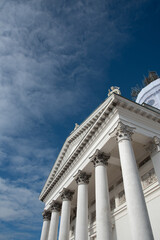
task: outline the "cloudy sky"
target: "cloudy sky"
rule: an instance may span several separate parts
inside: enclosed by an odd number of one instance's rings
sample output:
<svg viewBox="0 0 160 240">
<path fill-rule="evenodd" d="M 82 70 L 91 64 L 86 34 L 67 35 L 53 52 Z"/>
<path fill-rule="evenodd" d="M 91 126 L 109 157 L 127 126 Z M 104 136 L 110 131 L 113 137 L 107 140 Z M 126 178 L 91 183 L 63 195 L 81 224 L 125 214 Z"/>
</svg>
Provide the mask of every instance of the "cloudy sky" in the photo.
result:
<svg viewBox="0 0 160 240">
<path fill-rule="evenodd" d="M 120 86 L 123 97 L 131 98 L 131 88 L 140 83 L 149 70 L 156 70 L 160 75 L 159 63 L 160 49 L 159 45 L 160 41 L 160 2 L 155 0 L 67 0 L 0 0 L 0 230 L 0 240 L 39 240 L 40 236 L 42 221 L 41 213 L 44 206 L 38 199 L 41 190 L 65 139 L 73 129 L 75 121 L 80 124 L 107 96 L 108 90 L 112 85 Z"/>
</svg>

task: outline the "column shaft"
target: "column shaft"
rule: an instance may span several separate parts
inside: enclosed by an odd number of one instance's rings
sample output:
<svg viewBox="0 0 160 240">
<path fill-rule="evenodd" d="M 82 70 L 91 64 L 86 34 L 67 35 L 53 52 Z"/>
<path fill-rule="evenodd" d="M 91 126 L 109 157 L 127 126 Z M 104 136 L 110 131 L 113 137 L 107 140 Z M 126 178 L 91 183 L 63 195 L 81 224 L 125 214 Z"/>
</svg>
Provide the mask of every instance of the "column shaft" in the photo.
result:
<svg viewBox="0 0 160 240">
<path fill-rule="evenodd" d="M 70 222 L 70 215 L 71 201 L 65 200 L 64 200 L 62 204 L 61 217 L 60 227 L 59 236 L 59 240 L 68 240 L 69 238 Z"/>
<path fill-rule="evenodd" d="M 48 238 L 48 234 L 50 225 L 50 221 L 45 219 L 43 222 L 42 231 L 40 240 L 47 240 Z"/>
<path fill-rule="evenodd" d="M 78 193 L 77 210 L 76 227 L 76 240 L 88 240 L 88 185 L 84 184 L 80 184 L 82 185 L 78 185 Z"/>
<path fill-rule="evenodd" d="M 95 168 L 96 188 L 96 222 L 97 236 L 97 240 L 111 240 L 112 238 L 111 222 L 110 213 L 110 203 L 109 199 L 108 182 L 106 170 L 106 167 L 102 165 L 100 165 Z"/>
<path fill-rule="evenodd" d="M 51 215 L 51 219 L 49 233 L 48 240 L 57 240 L 58 222 L 59 224 L 59 213 L 60 212 L 56 211 L 53 210 Z"/>
<path fill-rule="evenodd" d="M 76 235 L 75 239 L 78 240 L 88 240 L 88 187 L 89 179 L 91 176 L 91 174 L 87 174 L 87 173 L 80 170 L 79 170 L 77 174 L 77 175 L 74 176 L 76 181 L 78 185 L 77 205 L 77 209 L 76 224 Z"/>
<path fill-rule="evenodd" d="M 153 236 L 151 227 L 144 197 L 141 184 L 134 154 L 130 140 L 126 138 L 127 139 L 122 139 L 118 144 L 121 164 L 125 191 L 127 206 L 130 224 L 131 227 L 132 237 L 135 240 L 153 240 Z"/>
<path fill-rule="evenodd" d="M 71 202 L 73 194 L 74 194 L 74 191 L 69 190 L 64 188 L 62 192 L 61 193 L 62 204 L 61 217 L 60 227 L 59 236 L 59 240 L 69 240 L 70 221 Z"/>
<path fill-rule="evenodd" d="M 110 213 L 110 202 L 108 186 L 107 172 L 106 167 L 108 163 L 108 158 L 109 160 L 110 156 L 102 152 L 97 149 L 93 156 L 91 157 L 90 157 L 95 167 L 95 182 L 96 202 L 96 224 L 97 236 L 97 240 L 111 240 L 112 238 L 111 218 Z"/>
</svg>

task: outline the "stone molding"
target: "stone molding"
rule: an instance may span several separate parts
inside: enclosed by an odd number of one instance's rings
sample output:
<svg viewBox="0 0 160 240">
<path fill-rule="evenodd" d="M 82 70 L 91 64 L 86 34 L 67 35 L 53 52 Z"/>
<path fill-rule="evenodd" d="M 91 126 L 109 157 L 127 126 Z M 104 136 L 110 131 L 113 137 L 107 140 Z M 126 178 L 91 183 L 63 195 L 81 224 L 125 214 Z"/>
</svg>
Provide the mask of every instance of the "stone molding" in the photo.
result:
<svg viewBox="0 0 160 240">
<path fill-rule="evenodd" d="M 110 154 L 104 154 L 106 153 L 99 151 L 101 150 L 97 149 L 94 154 L 90 157 L 91 161 L 94 165 L 94 167 L 96 167 L 100 165 L 106 166 L 108 165 L 108 161 L 110 157 Z"/>
<path fill-rule="evenodd" d="M 134 128 L 124 124 L 121 122 L 119 122 L 117 126 L 109 135 L 112 137 L 116 137 L 117 142 L 121 141 L 122 140 L 132 140 L 131 137 L 134 132 L 133 130 L 136 128 Z"/>
<path fill-rule="evenodd" d="M 77 174 L 74 176 L 75 180 L 78 185 L 83 184 L 89 184 L 89 180 L 91 176 L 91 174 L 87 174 L 86 172 L 79 170 Z"/>
<path fill-rule="evenodd" d="M 53 201 L 50 205 L 51 205 L 50 209 L 52 210 L 50 211 L 60 212 L 61 208 L 61 203 L 57 201 Z"/>
<path fill-rule="evenodd" d="M 71 201 L 73 197 L 74 191 L 64 188 L 63 189 L 60 193 L 62 201 Z"/>
<path fill-rule="evenodd" d="M 150 154 L 160 152 L 160 139 L 156 136 L 154 136 L 152 140 L 152 141 L 149 142 L 148 145 L 145 146 L 146 151 L 150 153 Z"/>
<path fill-rule="evenodd" d="M 51 217 L 51 215 L 50 211 L 48 211 L 44 210 L 42 214 L 44 222 L 45 220 L 50 221 Z"/>
</svg>

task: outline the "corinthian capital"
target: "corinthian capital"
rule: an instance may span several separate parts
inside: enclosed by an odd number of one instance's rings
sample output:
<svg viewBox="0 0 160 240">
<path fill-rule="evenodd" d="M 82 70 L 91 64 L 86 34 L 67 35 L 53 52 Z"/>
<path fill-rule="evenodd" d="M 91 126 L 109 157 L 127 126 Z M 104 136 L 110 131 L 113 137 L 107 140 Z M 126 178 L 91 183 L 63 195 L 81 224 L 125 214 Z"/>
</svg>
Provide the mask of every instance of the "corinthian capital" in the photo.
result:
<svg viewBox="0 0 160 240">
<path fill-rule="evenodd" d="M 74 176 L 75 180 L 79 186 L 79 184 L 88 184 L 89 182 L 90 176 L 91 178 L 91 174 L 87 174 L 87 173 L 80 170 L 79 170 L 77 174 Z"/>
<path fill-rule="evenodd" d="M 61 197 L 61 198 L 64 202 L 66 200 L 67 201 L 71 201 L 74 193 L 75 192 L 68 189 L 64 188 L 62 191 L 61 193 L 60 191 Z"/>
<path fill-rule="evenodd" d="M 57 201 L 53 201 L 51 204 L 51 208 L 50 206 L 51 211 L 53 211 L 60 212 L 61 208 L 61 203 Z"/>
<path fill-rule="evenodd" d="M 155 143 L 156 151 L 160 151 L 160 139 L 156 136 L 154 136 L 153 139 L 154 145 Z"/>
<path fill-rule="evenodd" d="M 92 161 L 95 167 L 101 165 L 105 165 L 105 167 L 108 163 L 108 159 L 109 161 L 110 156 L 109 154 L 105 154 L 105 153 L 100 151 L 100 150 L 97 149 L 95 153 L 94 152 L 93 156 L 90 157 L 91 161 L 91 163 Z"/>
<path fill-rule="evenodd" d="M 44 210 L 42 214 L 43 218 L 43 220 L 50 220 L 51 219 L 51 215 L 50 211 L 48 211 Z"/>
<path fill-rule="evenodd" d="M 131 140 L 131 137 L 133 133 L 133 130 L 136 129 L 131 127 L 127 125 L 126 125 L 121 122 L 119 122 L 117 126 L 110 134 L 112 137 L 116 137 L 116 139 L 118 142 L 122 140 Z"/>
<path fill-rule="evenodd" d="M 150 141 L 148 145 L 145 146 L 146 151 L 150 152 L 148 153 L 160 152 L 160 139 L 156 136 L 154 136 L 152 140 L 153 141 Z"/>
</svg>

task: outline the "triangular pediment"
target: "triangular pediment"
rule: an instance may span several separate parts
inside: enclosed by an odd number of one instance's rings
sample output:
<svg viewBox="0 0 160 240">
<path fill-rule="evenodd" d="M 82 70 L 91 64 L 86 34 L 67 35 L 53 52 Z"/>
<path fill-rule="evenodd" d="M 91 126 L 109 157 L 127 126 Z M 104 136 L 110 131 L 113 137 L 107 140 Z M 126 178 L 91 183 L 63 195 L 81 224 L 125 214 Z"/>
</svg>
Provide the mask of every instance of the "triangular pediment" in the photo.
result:
<svg viewBox="0 0 160 240">
<path fill-rule="evenodd" d="M 80 126 L 76 126 L 76 127 L 71 133 L 66 140 L 56 160 L 48 178 L 44 186 L 40 195 L 41 198 L 41 196 L 47 189 L 50 185 L 61 169 L 61 168 L 72 154 L 81 142 L 85 137 L 85 136 L 97 120 L 103 111 L 108 101 L 108 99 L 107 99 L 88 117 Z"/>
</svg>

